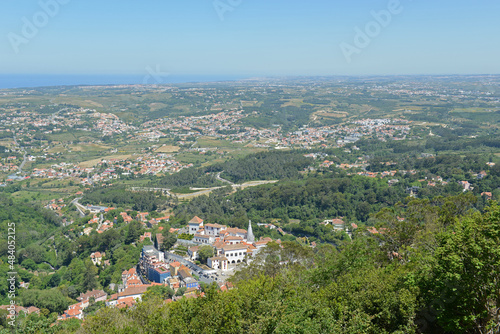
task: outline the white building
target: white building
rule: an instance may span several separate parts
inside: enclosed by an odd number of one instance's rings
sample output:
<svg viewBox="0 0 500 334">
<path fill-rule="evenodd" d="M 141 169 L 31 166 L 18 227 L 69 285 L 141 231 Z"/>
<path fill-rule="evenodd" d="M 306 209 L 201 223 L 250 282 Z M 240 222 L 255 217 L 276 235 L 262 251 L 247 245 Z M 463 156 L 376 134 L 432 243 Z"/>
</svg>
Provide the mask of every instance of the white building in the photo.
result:
<svg viewBox="0 0 500 334">
<path fill-rule="evenodd" d="M 232 245 L 226 245 L 222 247 L 222 256 L 226 257 L 228 259 L 228 263 L 238 263 L 243 262 L 246 256 L 247 252 L 248 246 L 244 244 L 234 244 Z"/>
<path fill-rule="evenodd" d="M 221 231 L 226 230 L 226 226 L 218 224 L 206 224 L 205 227 L 205 234 L 208 235 L 216 237 L 219 237 L 221 232 Z"/>
<path fill-rule="evenodd" d="M 213 244 L 215 240 L 215 237 L 207 235 L 197 234 L 196 233 L 192 241 L 199 243 L 209 245 L 209 244 Z"/>
<path fill-rule="evenodd" d="M 246 240 L 247 236 L 247 231 L 243 229 L 237 228 L 228 228 L 226 231 L 229 236 L 237 236 L 242 238 Z"/>
<path fill-rule="evenodd" d="M 203 220 L 200 218 L 196 216 L 195 217 L 191 219 L 188 223 L 188 233 L 193 235 L 197 233 L 203 226 Z"/>
<path fill-rule="evenodd" d="M 239 244 L 243 242 L 243 238 L 238 236 L 228 236 L 224 238 L 225 243 L 231 245 L 235 244 Z"/>
<path fill-rule="evenodd" d="M 199 246 L 193 246 L 188 248 L 188 254 L 192 260 L 196 260 L 198 258 L 198 254 Z"/>
<path fill-rule="evenodd" d="M 212 257 L 207 259 L 207 263 L 210 268 L 215 269 L 227 270 L 228 268 L 228 260 L 226 257 L 222 256 L 218 256 L 216 257 Z"/>
</svg>

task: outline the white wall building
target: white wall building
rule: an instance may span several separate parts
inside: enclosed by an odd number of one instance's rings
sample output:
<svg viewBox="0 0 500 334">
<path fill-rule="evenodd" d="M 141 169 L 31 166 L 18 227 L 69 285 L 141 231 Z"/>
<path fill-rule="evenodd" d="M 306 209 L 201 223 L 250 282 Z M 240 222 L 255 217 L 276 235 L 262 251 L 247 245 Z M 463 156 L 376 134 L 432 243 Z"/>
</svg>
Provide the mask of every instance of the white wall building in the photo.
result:
<svg viewBox="0 0 500 334">
<path fill-rule="evenodd" d="M 216 257 L 212 257 L 207 259 L 207 265 L 213 269 L 219 269 L 223 270 L 223 271 L 228 269 L 228 260 L 226 257 L 222 256 L 218 256 Z"/>
<path fill-rule="evenodd" d="M 238 263 L 243 262 L 246 256 L 248 246 L 244 244 L 234 244 L 232 245 L 227 245 L 223 246 L 222 251 L 222 256 L 226 257 L 228 259 L 228 263 Z"/>
<path fill-rule="evenodd" d="M 197 234 L 196 233 L 192 241 L 199 243 L 209 245 L 209 244 L 213 244 L 215 240 L 215 237 L 207 235 Z"/>
<path fill-rule="evenodd" d="M 188 223 L 188 233 L 193 235 L 199 232 L 197 231 L 200 230 L 203 226 L 203 220 L 200 218 L 196 216 L 195 217 L 191 219 Z"/>
<path fill-rule="evenodd" d="M 205 234 L 208 235 L 216 237 L 219 237 L 221 232 L 222 231 L 226 229 L 226 226 L 218 224 L 206 224 L 205 227 Z"/>
</svg>

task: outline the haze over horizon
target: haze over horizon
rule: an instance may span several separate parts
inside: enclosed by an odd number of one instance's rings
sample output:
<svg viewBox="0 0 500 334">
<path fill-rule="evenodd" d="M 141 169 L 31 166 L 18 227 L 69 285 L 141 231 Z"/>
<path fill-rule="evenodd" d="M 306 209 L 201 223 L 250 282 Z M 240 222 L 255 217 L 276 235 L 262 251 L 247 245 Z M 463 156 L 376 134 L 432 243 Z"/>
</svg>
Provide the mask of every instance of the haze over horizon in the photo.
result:
<svg viewBox="0 0 500 334">
<path fill-rule="evenodd" d="M 0 34 L 2 38 L 0 50 L 0 74 L 101 75 L 133 75 L 146 76 L 152 73 L 177 76 L 185 75 L 230 77 L 347 75 L 480 74 L 500 74 L 500 44 L 493 40 L 500 30 L 496 21 L 500 10 L 500 3 L 488 1 L 443 1 L 431 4 L 421 1 L 399 0 L 362 0 L 355 3 L 345 3 L 322 0 L 312 4 L 301 1 L 228 0 L 143 2 L 102 3 L 94 0 L 82 2 L 67 0 L 20 1 L 5 2 L 0 17 Z"/>
</svg>

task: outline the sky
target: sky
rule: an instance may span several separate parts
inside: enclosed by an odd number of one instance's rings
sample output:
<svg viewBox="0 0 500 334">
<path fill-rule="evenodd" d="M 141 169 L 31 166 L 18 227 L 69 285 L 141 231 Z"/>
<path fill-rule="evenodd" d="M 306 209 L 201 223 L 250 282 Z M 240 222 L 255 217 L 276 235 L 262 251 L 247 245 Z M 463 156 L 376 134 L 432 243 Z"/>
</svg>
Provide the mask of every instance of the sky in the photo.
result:
<svg viewBox="0 0 500 334">
<path fill-rule="evenodd" d="M 463 74 L 500 74 L 500 2 L 495 0 L 438 0 L 312 0 L 142 0 L 99 0 L 1 0 L 0 23 L 0 74 L 78 74 L 101 75 L 135 74 L 206 75 L 281 76 L 292 75 Z"/>
</svg>

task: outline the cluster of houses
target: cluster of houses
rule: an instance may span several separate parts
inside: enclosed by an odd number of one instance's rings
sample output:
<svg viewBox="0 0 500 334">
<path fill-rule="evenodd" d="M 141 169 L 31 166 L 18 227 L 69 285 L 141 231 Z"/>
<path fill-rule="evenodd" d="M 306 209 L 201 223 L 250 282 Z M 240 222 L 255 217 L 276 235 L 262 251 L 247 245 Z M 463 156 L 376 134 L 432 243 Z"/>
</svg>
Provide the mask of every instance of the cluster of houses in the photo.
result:
<svg viewBox="0 0 500 334">
<path fill-rule="evenodd" d="M 154 246 L 150 245 L 151 246 L 144 246 L 142 252 L 139 267 L 141 271 L 151 283 L 163 284 L 167 285 L 176 292 L 180 288 L 186 288 L 188 293 L 192 293 L 199 289 L 199 282 L 194 278 L 190 269 L 186 266 L 177 261 L 167 262 L 165 260 L 163 252 L 157 250 Z"/>
<path fill-rule="evenodd" d="M 112 283 L 110 287 L 113 289 L 117 288 L 117 293 L 110 295 L 101 290 L 93 290 L 81 295 L 77 298 L 78 303 L 69 306 L 59 318 L 59 320 L 63 320 L 73 318 L 83 319 L 85 309 L 92 303 L 102 301 L 109 307 L 124 308 L 133 306 L 136 302 L 141 300 L 142 296 L 147 290 L 150 287 L 157 285 L 163 285 L 165 284 L 156 283 L 144 284 L 134 268 L 122 272 L 122 283 L 117 286 Z M 185 291 L 184 296 L 188 297 L 197 296 L 196 292 L 198 288 L 197 286 Z M 176 291 L 180 287 L 174 284 L 173 287 Z M 178 271 L 185 270 L 184 268 L 177 268 Z"/>
<path fill-rule="evenodd" d="M 92 290 L 80 295 L 77 299 L 78 303 L 70 305 L 59 318 L 58 320 L 63 320 L 71 318 L 75 318 L 82 319 L 84 318 L 84 311 L 92 302 L 106 301 L 107 297 L 107 293 L 101 290 Z"/>
<path fill-rule="evenodd" d="M 192 241 L 198 245 L 189 248 L 188 253 L 194 261 L 198 256 L 198 250 L 200 246 L 209 245 L 213 247 L 215 256 L 207 259 L 207 264 L 210 268 L 214 269 L 229 270 L 229 264 L 235 264 L 251 260 L 256 254 L 272 240 L 271 238 L 262 238 L 256 242 L 253 234 L 251 222 L 249 221 L 248 230 L 237 228 L 231 228 L 224 225 L 213 223 L 204 224 L 203 220 L 199 217 L 195 217 L 188 222 L 188 233 L 194 236 Z"/>
<path fill-rule="evenodd" d="M 55 199 L 50 200 L 48 204 L 44 207 L 46 208 L 55 211 L 59 211 L 63 208 L 67 206 L 66 205 L 64 202 L 64 199 L 61 198 L 57 200 Z"/>
<path fill-rule="evenodd" d="M 83 229 L 83 234 L 89 235 L 95 229 L 98 233 L 102 233 L 108 230 L 113 228 L 118 222 L 118 217 L 114 217 L 113 221 L 103 219 L 102 213 L 115 209 L 111 207 L 93 206 L 89 205 L 85 208 L 91 212 L 96 213 L 101 212 L 100 218 L 96 214 L 88 221 L 88 225 L 97 224 L 97 227 L 89 226 Z M 135 219 L 141 223 L 145 228 L 151 228 L 157 225 L 163 221 L 168 223 L 170 216 L 164 216 L 156 218 L 148 219 L 149 213 L 147 212 L 139 212 Z M 120 215 L 123 219 L 126 224 L 130 223 L 134 218 L 126 212 L 121 212 Z M 142 237 L 141 242 L 145 239 Z M 151 235 L 149 235 L 149 239 L 151 239 Z"/>
<path fill-rule="evenodd" d="M 192 261 L 198 259 L 198 251 L 201 246 L 212 246 L 214 251 L 214 256 L 207 259 L 207 265 L 212 269 L 229 270 L 229 265 L 251 260 L 259 250 L 267 245 L 272 239 L 266 238 L 256 241 L 252 229 L 251 222 L 247 230 L 238 228 L 231 228 L 224 225 L 216 224 L 204 224 L 203 220 L 199 217 L 195 217 L 189 221 L 187 228 L 187 232 L 194 236 L 192 240 L 187 242 L 192 245 L 188 250 L 188 255 Z M 139 267 L 144 276 L 151 282 L 163 284 L 168 284 L 173 290 L 183 287 L 188 289 L 193 288 L 198 288 L 198 283 L 191 273 L 189 268 L 176 261 L 173 262 L 165 260 L 165 254 L 152 245 L 148 245 L 143 247 L 139 263 Z M 151 233 L 147 232 L 142 238 L 147 238 L 151 239 Z M 156 237 L 158 243 L 161 243 L 161 238 L 159 233 Z M 200 272 L 204 269 L 200 268 Z"/>
<path fill-rule="evenodd" d="M 38 314 L 40 313 L 40 309 L 34 306 L 27 307 L 23 307 L 18 305 L 0 305 L 0 310 L 4 310 L 8 311 L 7 318 L 8 319 L 16 317 L 23 313 L 27 315 L 34 313 Z"/>
<path fill-rule="evenodd" d="M 114 180 L 120 177 L 120 175 L 126 176 L 133 175 L 148 175 L 162 173 L 172 173 L 177 172 L 185 168 L 194 167 L 191 163 L 184 165 L 177 161 L 172 156 L 161 153 L 159 154 L 148 154 L 135 157 L 135 160 L 114 158 L 101 160 L 95 167 L 82 167 L 77 164 L 69 163 L 64 163 L 55 164 L 50 167 L 42 168 L 34 168 L 29 177 L 36 178 L 61 179 L 70 178 L 78 179 L 82 185 L 92 185 L 96 183 Z M 4 165 L 0 164 L 0 170 L 7 171 L 14 171 L 18 169 L 17 165 L 13 163 Z M 29 156 L 32 160 L 36 157 Z"/>
</svg>

